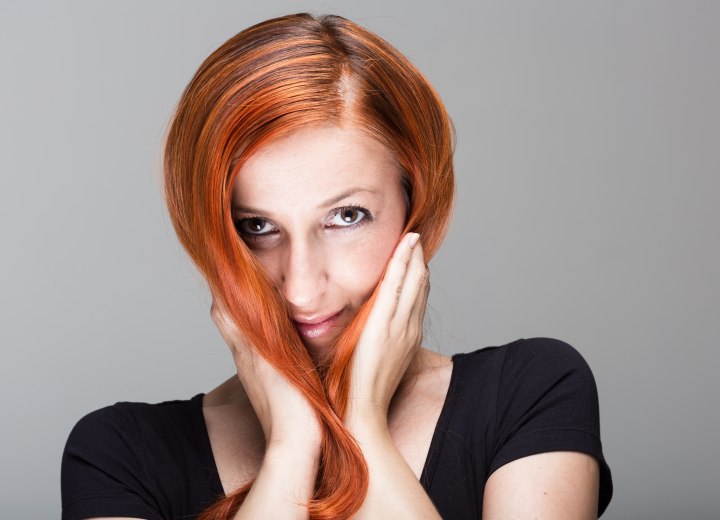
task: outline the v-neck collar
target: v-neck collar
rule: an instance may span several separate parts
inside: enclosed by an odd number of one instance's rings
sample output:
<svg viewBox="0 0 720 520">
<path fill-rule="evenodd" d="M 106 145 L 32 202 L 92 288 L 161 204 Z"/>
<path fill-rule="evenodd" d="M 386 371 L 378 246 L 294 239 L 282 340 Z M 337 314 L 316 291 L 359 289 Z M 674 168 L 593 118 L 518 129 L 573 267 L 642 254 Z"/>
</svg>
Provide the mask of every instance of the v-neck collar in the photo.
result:
<svg viewBox="0 0 720 520">
<path fill-rule="evenodd" d="M 442 448 L 443 443 L 454 405 L 462 369 L 462 354 L 454 354 L 452 358 L 451 378 L 447 392 L 432 438 L 420 478 L 420 483 L 429 495 L 430 488 Z M 217 499 L 225 497 L 225 495 L 210 442 L 207 426 L 202 408 L 204 393 L 200 393 L 190 398 L 193 411 L 193 420 L 196 436 L 201 453 L 205 473 L 212 496 Z"/>
</svg>

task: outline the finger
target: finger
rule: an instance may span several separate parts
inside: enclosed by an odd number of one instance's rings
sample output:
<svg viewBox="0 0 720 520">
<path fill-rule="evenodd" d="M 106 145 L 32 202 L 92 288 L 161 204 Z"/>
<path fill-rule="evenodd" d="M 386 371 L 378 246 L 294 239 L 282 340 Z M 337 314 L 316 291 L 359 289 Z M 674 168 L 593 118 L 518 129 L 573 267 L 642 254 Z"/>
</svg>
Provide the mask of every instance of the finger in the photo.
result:
<svg viewBox="0 0 720 520">
<path fill-rule="evenodd" d="M 211 316 L 226 343 L 232 350 L 237 351 L 242 347 L 244 343 L 242 339 L 244 336 L 229 315 L 226 308 L 220 299 L 214 298 L 211 307 Z"/>
<path fill-rule="evenodd" d="M 232 328 L 232 322 L 228 319 L 226 310 L 224 306 L 220 300 L 214 298 L 211 308 L 211 315 L 217 326 L 224 329 L 228 329 Z"/>
<path fill-rule="evenodd" d="M 216 293 L 212 285 L 208 283 L 208 288 L 211 294 L 211 299 L 212 297 L 213 304 L 220 303 L 221 303 L 221 300 Z"/>
<path fill-rule="evenodd" d="M 211 285 L 207 285 L 211 293 L 212 301 L 210 310 L 211 316 L 217 325 L 219 320 L 224 312 L 221 300 L 217 297 Z"/>
<path fill-rule="evenodd" d="M 402 290 L 400 294 L 396 310 L 393 319 L 399 326 L 407 327 L 411 312 L 415 305 L 425 284 L 428 274 L 424 259 L 422 247 L 419 242 L 414 249 L 408 267 Z"/>
<path fill-rule="evenodd" d="M 424 316 L 426 311 L 430 288 L 430 269 L 425 265 L 426 274 L 425 281 L 420 291 L 420 294 L 414 305 L 410 315 L 410 327 L 418 327 L 422 328 L 424 321 Z"/>
<path fill-rule="evenodd" d="M 221 311 L 214 305 L 212 310 L 211 315 L 216 326 L 224 340 L 226 344 L 234 350 L 236 346 L 236 342 L 231 331 L 231 326 L 225 318 Z"/>
<path fill-rule="evenodd" d="M 400 242 L 396 248 L 389 262 L 384 276 L 380 284 L 380 289 L 376 300 L 373 306 L 373 312 L 390 318 L 394 315 L 398 300 L 403 288 L 403 284 L 409 262 L 413 252 L 413 248 L 410 243 L 410 241 L 416 233 L 408 233 Z"/>
</svg>

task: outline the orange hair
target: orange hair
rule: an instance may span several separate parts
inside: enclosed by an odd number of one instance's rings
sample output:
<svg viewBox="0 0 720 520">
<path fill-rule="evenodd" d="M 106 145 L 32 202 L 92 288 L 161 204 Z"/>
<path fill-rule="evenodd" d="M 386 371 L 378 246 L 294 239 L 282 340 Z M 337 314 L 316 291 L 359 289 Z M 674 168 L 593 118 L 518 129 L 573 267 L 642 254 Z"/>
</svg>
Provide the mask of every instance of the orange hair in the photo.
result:
<svg viewBox="0 0 720 520">
<path fill-rule="evenodd" d="M 328 366 L 316 367 L 292 324 L 289 308 L 259 262 L 236 232 L 231 214 L 231 186 L 244 161 L 261 146 L 308 125 L 357 125 L 394 152 L 401 170 L 408 208 L 405 232 L 420 232 L 427 262 L 439 248 L 450 221 L 455 190 L 452 159 L 454 138 L 451 122 L 437 94 L 421 73 L 398 51 L 381 38 L 342 17 L 295 14 L 268 20 L 246 29 L 225 42 L 204 61 L 182 94 L 167 134 L 164 151 L 165 196 L 171 219 L 180 241 L 230 315 L 255 349 L 310 401 L 323 427 L 321 462 L 313 497 L 307 505 L 311 519 L 347 519 L 358 511 L 366 495 L 369 475 L 362 452 L 343 424 L 348 399 L 353 351 L 377 294 L 377 287 L 344 331 L 334 348 Z M 200 520 L 228 520 L 236 514 L 253 482 L 220 499 L 201 514 Z"/>
</svg>

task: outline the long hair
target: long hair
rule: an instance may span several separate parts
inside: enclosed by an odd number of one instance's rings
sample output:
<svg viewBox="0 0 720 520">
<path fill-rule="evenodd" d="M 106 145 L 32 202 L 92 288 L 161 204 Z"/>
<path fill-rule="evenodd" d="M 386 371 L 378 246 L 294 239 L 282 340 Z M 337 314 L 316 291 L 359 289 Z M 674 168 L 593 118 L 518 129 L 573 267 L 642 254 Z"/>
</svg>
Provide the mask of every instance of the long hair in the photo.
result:
<svg viewBox="0 0 720 520">
<path fill-rule="evenodd" d="M 346 519 L 358 511 L 366 495 L 369 475 L 361 450 L 343 424 L 349 394 L 352 354 L 378 291 L 377 286 L 338 339 L 325 369 L 315 366 L 292 323 L 287 304 L 250 249 L 237 234 L 231 215 L 231 194 L 235 176 L 249 156 L 260 147 L 303 127 L 354 124 L 394 153 L 401 170 L 407 206 L 406 230 L 421 233 L 426 263 L 440 246 L 450 222 L 455 189 L 452 159 L 454 138 L 451 122 L 437 94 L 421 73 L 398 51 L 380 37 L 339 16 L 315 17 L 305 13 L 275 18 L 250 27 L 226 41 L 204 61 L 184 91 L 167 132 L 164 151 L 164 181 L 166 203 L 179 240 L 245 337 L 257 351 L 309 400 L 323 427 L 321 458 L 314 494 L 307 506 L 311 519 Z M 200 515 L 201 520 L 228 520 L 235 515 L 254 481 L 220 498 Z"/>
</svg>

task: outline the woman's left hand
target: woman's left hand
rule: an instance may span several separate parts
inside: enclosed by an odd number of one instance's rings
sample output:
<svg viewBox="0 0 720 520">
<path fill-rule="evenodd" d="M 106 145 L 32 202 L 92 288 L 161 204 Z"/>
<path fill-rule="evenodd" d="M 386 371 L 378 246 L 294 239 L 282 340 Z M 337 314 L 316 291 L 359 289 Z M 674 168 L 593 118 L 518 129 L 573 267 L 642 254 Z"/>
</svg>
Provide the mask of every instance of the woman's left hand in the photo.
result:
<svg viewBox="0 0 720 520">
<path fill-rule="evenodd" d="M 426 265 L 418 233 L 408 233 L 397 246 L 388 264 L 376 298 L 354 352 L 351 387 L 348 405 L 348 415 L 376 418 L 386 420 L 389 404 L 410 363 L 418 352 L 423 338 L 423 321 L 429 290 L 429 270 Z"/>
</svg>

